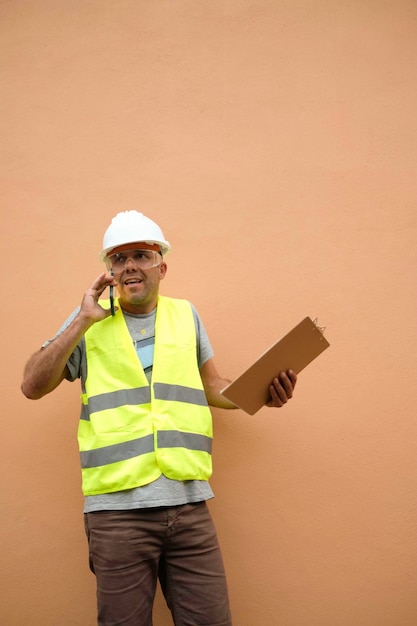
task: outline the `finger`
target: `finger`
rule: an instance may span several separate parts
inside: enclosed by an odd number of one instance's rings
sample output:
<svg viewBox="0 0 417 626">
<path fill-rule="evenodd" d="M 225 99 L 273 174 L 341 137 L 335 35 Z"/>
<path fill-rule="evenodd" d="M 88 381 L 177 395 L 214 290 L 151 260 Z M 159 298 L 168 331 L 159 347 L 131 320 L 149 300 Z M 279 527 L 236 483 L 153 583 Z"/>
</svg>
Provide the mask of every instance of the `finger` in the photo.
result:
<svg viewBox="0 0 417 626">
<path fill-rule="evenodd" d="M 270 390 L 272 406 L 282 407 L 287 401 L 287 398 L 285 390 L 281 384 L 278 378 L 275 378 L 270 386 L 269 390 Z"/>
<path fill-rule="evenodd" d="M 99 297 L 103 293 L 105 289 L 111 285 L 116 286 L 117 284 L 113 277 L 105 273 L 103 273 L 97 277 L 90 287 L 89 291 L 94 293 L 94 297 L 95 296 Z"/>
<path fill-rule="evenodd" d="M 288 374 L 285 372 L 281 372 L 279 375 L 279 380 L 282 387 L 283 388 L 286 395 L 287 399 L 291 398 L 293 394 L 293 386 L 292 381 Z"/>
<path fill-rule="evenodd" d="M 101 307 L 103 311 L 105 314 L 103 318 L 104 319 L 111 316 L 112 315 L 112 311 L 111 308 L 106 309 L 102 307 Z M 114 312 L 117 312 L 119 309 L 119 307 L 115 305 L 114 308 Z"/>
<path fill-rule="evenodd" d="M 291 381 L 293 389 L 294 389 L 295 386 L 297 381 L 297 374 L 291 369 L 287 371 L 287 374 Z"/>
</svg>

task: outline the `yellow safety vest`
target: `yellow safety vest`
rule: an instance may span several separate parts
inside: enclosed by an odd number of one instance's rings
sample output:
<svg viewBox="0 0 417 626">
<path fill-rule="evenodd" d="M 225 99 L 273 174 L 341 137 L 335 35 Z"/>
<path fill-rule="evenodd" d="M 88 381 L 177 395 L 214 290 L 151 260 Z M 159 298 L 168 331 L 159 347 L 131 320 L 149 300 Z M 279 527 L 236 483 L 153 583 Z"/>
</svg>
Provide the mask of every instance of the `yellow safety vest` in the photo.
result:
<svg viewBox="0 0 417 626">
<path fill-rule="evenodd" d="M 211 476 L 212 420 L 199 371 L 197 359 L 195 324 L 191 306 L 187 301 L 159 296 L 155 324 L 155 347 L 151 385 L 147 380 L 120 308 L 115 315 L 93 325 L 85 334 L 87 365 L 87 375 L 78 432 L 82 474 L 82 487 L 85 495 L 109 493 L 145 485 L 157 479 L 162 473 L 169 478 L 177 480 L 206 480 Z M 100 301 L 103 307 L 108 308 L 108 301 Z"/>
</svg>

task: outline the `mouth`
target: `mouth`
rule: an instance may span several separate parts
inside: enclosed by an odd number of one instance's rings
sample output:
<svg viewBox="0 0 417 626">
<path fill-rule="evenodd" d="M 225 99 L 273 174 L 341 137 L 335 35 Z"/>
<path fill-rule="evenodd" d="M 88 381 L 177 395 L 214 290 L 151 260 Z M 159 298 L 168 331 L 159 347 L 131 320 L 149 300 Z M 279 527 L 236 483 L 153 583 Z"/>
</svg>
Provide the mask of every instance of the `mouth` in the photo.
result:
<svg viewBox="0 0 417 626">
<path fill-rule="evenodd" d="M 122 283 L 125 285 L 139 284 L 143 282 L 142 279 L 141 279 L 137 277 L 130 277 L 132 278 L 128 278 Z"/>
</svg>

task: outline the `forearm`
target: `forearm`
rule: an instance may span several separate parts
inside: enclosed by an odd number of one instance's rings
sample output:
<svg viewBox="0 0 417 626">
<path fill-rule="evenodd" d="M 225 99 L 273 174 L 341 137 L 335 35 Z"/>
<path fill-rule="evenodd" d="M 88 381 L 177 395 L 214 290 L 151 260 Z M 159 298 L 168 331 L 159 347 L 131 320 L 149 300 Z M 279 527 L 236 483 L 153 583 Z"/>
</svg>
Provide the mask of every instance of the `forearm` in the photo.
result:
<svg viewBox="0 0 417 626">
<path fill-rule="evenodd" d="M 66 375 L 67 362 L 72 353 L 86 331 L 92 325 L 92 320 L 89 320 L 79 314 L 72 322 L 65 331 L 46 347 L 33 354 L 27 363 L 25 367 L 21 389 L 24 395 L 30 399 L 38 399 L 54 390 L 62 381 Z"/>
<path fill-rule="evenodd" d="M 25 368 L 21 389 L 25 396 L 31 399 L 38 399 L 54 390 L 64 378 L 66 373 L 66 364 L 73 351 L 85 333 L 91 325 L 104 319 L 111 315 L 111 310 L 102 308 L 98 302 L 100 296 L 109 285 L 116 285 L 113 277 L 103 272 L 96 279 L 85 293 L 82 300 L 79 313 L 64 331 L 50 344 L 33 355 L 29 360 Z"/>
<path fill-rule="evenodd" d="M 227 399 L 219 392 L 223 389 L 229 385 L 231 381 L 224 379 L 218 379 L 215 381 L 213 381 L 211 385 L 207 385 L 205 389 L 206 395 L 209 405 L 217 408 L 230 409 L 237 409 L 238 407 L 233 403 Z"/>
<path fill-rule="evenodd" d="M 213 359 L 210 359 L 204 363 L 200 370 L 201 375 L 207 400 L 210 406 L 227 409 L 233 409 L 237 408 L 234 404 L 221 395 L 220 391 L 229 385 L 230 381 L 219 376 L 215 366 L 214 367 Z"/>
</svg>

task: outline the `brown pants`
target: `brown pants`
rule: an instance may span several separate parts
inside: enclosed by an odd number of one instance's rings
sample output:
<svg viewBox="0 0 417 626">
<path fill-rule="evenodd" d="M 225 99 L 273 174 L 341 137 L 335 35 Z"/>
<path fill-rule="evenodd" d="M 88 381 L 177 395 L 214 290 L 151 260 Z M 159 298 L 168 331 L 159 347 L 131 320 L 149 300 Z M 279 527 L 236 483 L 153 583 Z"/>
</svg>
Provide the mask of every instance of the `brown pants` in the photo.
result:
<svg viewBox="0 0 417 626">
<path fill-rule="evenodd" d="M 126 511 L 104 511 L 86 514 L 84 518 L 89 545 L 90 568 L 96 576 L 97 584 L 98 622 L 99 626 L 152 626 L 152 609 L 158 577 L 176 626 L 231 626 L 226 579 L 221 555 L 213 522 L 205 502 L 180 506 Z"/>
</svg>

